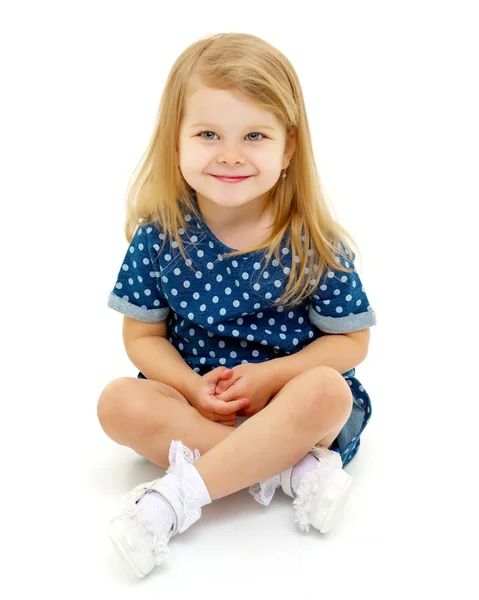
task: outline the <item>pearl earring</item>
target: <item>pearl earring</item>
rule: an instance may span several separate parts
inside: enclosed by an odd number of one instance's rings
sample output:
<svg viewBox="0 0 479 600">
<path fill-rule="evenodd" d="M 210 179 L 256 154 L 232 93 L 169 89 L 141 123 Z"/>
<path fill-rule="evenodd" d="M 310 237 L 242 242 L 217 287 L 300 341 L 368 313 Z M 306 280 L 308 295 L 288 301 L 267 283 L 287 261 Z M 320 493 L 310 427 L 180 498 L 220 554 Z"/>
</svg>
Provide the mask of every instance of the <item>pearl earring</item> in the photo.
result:
<svg viewBox="0 0 479 600">
<path fill-rule="evenodd" d="M 282 176 L 283 179 L 286 178 L 286 172 L 284 172 L 283 171 Z"/>
</svg>

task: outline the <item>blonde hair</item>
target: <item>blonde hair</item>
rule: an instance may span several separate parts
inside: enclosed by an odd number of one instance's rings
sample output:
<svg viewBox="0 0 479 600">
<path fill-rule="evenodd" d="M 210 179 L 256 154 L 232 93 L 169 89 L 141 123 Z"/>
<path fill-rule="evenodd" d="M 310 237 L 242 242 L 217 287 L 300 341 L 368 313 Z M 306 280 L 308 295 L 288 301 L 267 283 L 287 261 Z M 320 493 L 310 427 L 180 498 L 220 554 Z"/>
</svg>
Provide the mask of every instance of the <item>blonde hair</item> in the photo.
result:
<svg viewBox="0 0 479 600">
<path fill-rule="evenodd" d="M 292 133 L 295 137 L 295 151 L 290 162 L 286 178 L 280 177 L 268 194 L 275 217 L 271 234 L 265 242 L 247 249 L 230 253 L 226 256 L 235 256 L 258 250 L 267 249 L 266 266 L 273 256 L 281 265 L 280 249 L 286 232 L 291 254 L 291 266 L 285 291 L 275 304 L 295 304 L 312 295 L 328 268 L 350 273 L 354 269 L 343 266 L 337 257 L 341 255 L 345 261 L 354 261 L 356 256 L 351 247 L 357 247 L 349 233 L 334 219 L 321 185 L 313 156 L 311 136 L 302 91 L 296 72 L 289 61 L 282 53 L 265 41 L 253 35 L 241 33 L 223 33 L 203 38 L 187 47 L 174 63 L 168 76 L 158 110 L 156 123 L 149 146 L 140 160 L 129 182 L 127 198 L 126 238 L 130 242 L 139 224 L 159 224 L 166 240 L 175 241 L 186 260 L 185 250 L 178 230 L 185 227 L 185 214 L 197 213 L 191 189 L 180 171 L 177 152 L 169 150 L 178 148 L 178 137 L 186 99 L 193 80 L 198 80 L 206 87 L 227 90 L 254 101 L 262 108 L 271 112 L 285 125 L 287 134 Z"/>
</svg>

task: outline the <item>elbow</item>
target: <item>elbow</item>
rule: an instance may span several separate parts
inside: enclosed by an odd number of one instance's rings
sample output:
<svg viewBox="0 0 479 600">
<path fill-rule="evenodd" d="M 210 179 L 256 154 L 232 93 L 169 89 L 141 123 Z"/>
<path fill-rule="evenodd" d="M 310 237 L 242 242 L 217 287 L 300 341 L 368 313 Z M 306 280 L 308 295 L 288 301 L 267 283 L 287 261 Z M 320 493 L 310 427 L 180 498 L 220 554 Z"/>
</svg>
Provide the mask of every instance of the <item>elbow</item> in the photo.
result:
<svg viewBox="0 0 479 600">
<path fill-rule="evenodd" d="M 369 351 L 369 340 L 365 343 L 359 343 L 359 351 L 358 349 L 359 360 L 358 364 L 360 364 L 365 361 Z"/>
<path fill-rule="evenodd" d="M 357 359 L 356 357 L 357 364 L 361 364 L 366 358 L 368 354 L 369 349 L 370 335 L 370 329 L 369 328 L 350 333 L 344 334 L 355 341 L 357 348 Z"/>
<path fill-rule="evenodd" d="M 357 363 L 358 365 L 365 361 L 366 358 L 368 354 L 368 350 L 367 348 L 365 349 L 361 349 L 360 353 L 359 354 L 358 362 Z"/>
</svg>

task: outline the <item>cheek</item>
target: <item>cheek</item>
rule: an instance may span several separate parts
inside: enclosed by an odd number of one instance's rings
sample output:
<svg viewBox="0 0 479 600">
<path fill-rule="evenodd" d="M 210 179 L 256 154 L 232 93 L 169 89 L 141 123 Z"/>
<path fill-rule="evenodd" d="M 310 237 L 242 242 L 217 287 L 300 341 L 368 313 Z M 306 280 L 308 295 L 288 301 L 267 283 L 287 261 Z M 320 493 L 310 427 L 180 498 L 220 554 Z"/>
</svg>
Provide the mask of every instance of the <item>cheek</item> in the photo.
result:
<svg viewBox="0 0 479 600">
<path fill-rule="evenodd" d="M 187 184 L 194 189 L 198 188 L 199 183 L 197 173 L 191 170 L 190 168 L 186 167 L 186 168 L 180 164 L 180 170 L 183 177 Z"/>
<path fill-rule="evenodd" d="M 272 152 L 259 152 L 255 155 L 251 156 L 252 160 L 263 173 L 273 173 L 277 172 L 281 170 L 282 164 L 282 155 L 276 151 Z"/>
<path fill-rule="evenodd" d="M 194 163 L 189 162 L 182 165 L 180 163 L 180 169 L 184 177 L 192 186 L 193 182 L 196 184 L 205 176 L 202 172 L 205 170 L 205 166 Z"/>
<path fill-rule="evenodd" d="M 197 147 L 192 147 L 189 145 L 185 145 L 180 147 L 179 154 L 179 161 L 182 171 L 192 174 L 197 174 L 203 172 L 212 159 L 207 153 L 203 152 Z"/>
<path fill-rule="evenodd" d="M 198 168 L 197 161 L 192 160 L 191 156 L 183 154 L 182 156 L 180 153 L 179 162 L 180 169 L 185 179 L 187 180 L 198 175 Z"/>
</svg>

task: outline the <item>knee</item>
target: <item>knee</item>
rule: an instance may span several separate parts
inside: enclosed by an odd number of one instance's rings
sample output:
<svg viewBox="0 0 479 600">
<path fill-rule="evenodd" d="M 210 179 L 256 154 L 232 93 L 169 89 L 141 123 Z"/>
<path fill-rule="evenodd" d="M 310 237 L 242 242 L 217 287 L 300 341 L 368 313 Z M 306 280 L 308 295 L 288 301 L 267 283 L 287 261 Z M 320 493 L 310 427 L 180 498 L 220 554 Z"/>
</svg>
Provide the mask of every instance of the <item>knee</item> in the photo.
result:
<svg viewBox="0 0 479 600">
<path fill-rule="evenodd" d="M 351 413 L 353 404 L 353 398 L 351 390 L 347 382 L 339 372 L 327 366 L 319 366 L 305 372 L 304 385 L 307 391 L 304 395 L 306 407 L 307 418 L 323 421 L 325 413 L 329 415 L 336 421 L 342 421 L 346 422 Z"/>
<path fill-rule="evenodd" d="M 134 421 L 137 416 L 139 407 L 132 401 L 133 397 L 131 389 L 131 382 L 129 378 L 119 378 L 110 382 L 103 390 L 99 398 L 97 405 L 97 415 L 100 423 L 105 433 L 111 437 L 111 434 L 120 428 L 125 424 Z"/>
</svg>

